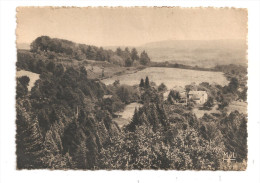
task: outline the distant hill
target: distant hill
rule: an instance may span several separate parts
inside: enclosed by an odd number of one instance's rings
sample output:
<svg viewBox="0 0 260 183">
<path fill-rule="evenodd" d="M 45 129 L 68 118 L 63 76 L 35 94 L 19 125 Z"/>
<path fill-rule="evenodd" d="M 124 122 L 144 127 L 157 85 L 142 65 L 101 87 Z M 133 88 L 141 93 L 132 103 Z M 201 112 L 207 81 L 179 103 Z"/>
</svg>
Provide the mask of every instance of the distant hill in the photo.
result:
<svg viewBox="0 0 260 183">
<path fill-rule="evenodd" d="M 196 65 L 205 67 L 209 67 L 214 66 L 218 64 L 240 64 L 244 65 L 247 64 L 247 44 L 245 40 L 167 40 L 165 41 L 153 42 L 143 45 L 138 49 L 142 50 L 145 49 L 148 53 L 152 60 L 158 62 L 162 62 L 166 61 L 191 65 Z"/>
<path fill-rule="evenodd" d="M 185 64 L 194 66 L 196 65 L 202 67 L 213 67 L 216 65 L 237 64 L 242 65 L 247 65 L 247 45 L 246 40 L 164 40 L 166 41 L 153 42 L 145 44 L 141 46 L 137 47 L 139 53 L 144 50 L 147 52 L 152 61 L 157 62 L 163 62 L 168 61 L 168 62 Z M 118 47 L 115 46 L 105 48 L 114 50 Z M 124 49 L 124 45 L 120 48 Z M 130 49 L 133 47 L 129 47 Z"/>
<path fill-rule="evenodd" d="M 156 42 L 152 42 L 145 44 L 142 46 L 140 47 L 155 48 L 165 48 L 184 49 L 206 49 L 204 48 L 211 49 L 217 49 L 222 48 L 235 49 L 246 48 L 246 42 L 243 40 L 234 40 L 231 39 L 227 40 L 168 40 Z"/>
<path fill-rule="evenodd" d="M 247 44 L 246 40 L 234 40 L 231 39 L 227 40 L 167 40 L 155 42 L 151 42 L 138 47 L 136 47 L 140 55 L 140 53 L 145 49 L 152 61 L 157 62 L 163 62 L 167 61 L 173 63 L 179 63 L 194 66 L 196 65 L 200 67 L 213 67 L 216 65 L 237 64 L 242 65 L 247 65 Z M 30 43 L 18 43 L 17 46 L 18 49 L 30 50 Z M 106 49 L 116 50 L 117 46 L 103 47 Z M 124 50 L 125 45 L 120 47 Z M 133 47 L 128 47 L 131 49 Z"/>
</svg>

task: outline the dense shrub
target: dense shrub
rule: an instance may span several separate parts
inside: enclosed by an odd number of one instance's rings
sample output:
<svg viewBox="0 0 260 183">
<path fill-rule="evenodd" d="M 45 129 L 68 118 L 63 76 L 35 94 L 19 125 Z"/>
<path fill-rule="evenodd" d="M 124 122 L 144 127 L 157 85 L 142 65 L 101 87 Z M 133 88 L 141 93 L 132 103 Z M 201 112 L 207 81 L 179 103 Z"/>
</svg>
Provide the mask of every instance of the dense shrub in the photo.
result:
<svg viewBox="0 0 260 183">
<path fill-rule="evenodd" d="M 51 38 L 47 36 L 40 36 L 34 40 L 31 44 L 31 49 L 30 51 L 34 53 L 38 53 L 38 54 L 42 52 L 46 55 L 48 59 L 55 59 L 56 57 L 54 53 L 59 54 L 63 54 L 67 57 L 73 58 L 80 61 L 85 59 L 101 61 L 107 61 L 121 66 L 125 66 L 129 67 L 133 65 L 134 61 L 139 61 L 142 65 L 146 65 L 151 62 L 148 55 L 144 50 L 139 56 L 137 51 L 134 47 L 130 52 L 128 48 L 125 48 L 125 51 L 118 47 L 115 52 L 111 50 L 106 50 L 102 47 L 98 47 L 89 45 L 81 44 L 77 44 L 71 41 L 65 40 L 63 39 Z M 23 68 L 22 63 L 17 64 Z"/>
<path fill-rule="evenodd" d="M 148 126 L 139 126 L 135 132 L 129 132 L 123 133 L 112 140 L 111 144 L 101 150 L 98 168 L 105 169 L 135 169 L 175 169 L 180 170 L 195 169 L 202 170 L 200 169 L 213 170 L 218 169 L 223 151 L 223 146 L 214 146 L 212 142 L 211 146 L 207 141 L 200 139 L 198 133 L 194 130 L 182 131 L 175 137 L 171 135 L 171 139 L 167 138 L 168 142 L 165 144 L 165 137 L 163 133 L 159 132 L 154 133 L 152 129 Z"/>
</svg>

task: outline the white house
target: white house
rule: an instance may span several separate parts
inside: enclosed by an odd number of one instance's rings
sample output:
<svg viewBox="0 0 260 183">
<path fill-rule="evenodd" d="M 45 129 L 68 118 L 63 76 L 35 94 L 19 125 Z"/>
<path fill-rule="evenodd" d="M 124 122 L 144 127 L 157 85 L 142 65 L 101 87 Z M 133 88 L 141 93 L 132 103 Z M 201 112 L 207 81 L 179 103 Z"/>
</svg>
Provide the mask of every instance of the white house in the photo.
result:
<svg viewBox="0 0 260 183">
<path fill-rule="evenodd" d="M 105 95 L 104 94 L 103 99 L 110 99 L 114 96 L 112 95 Z"/>
<path fill-rule="evenodd" d="M 203 104 L 207 101 L 208 97 L 207 92 L 205 91 L 190 91 L 188 94 L 189 101 L 190 99 L 194 100 L 197 104 Z"/>
</svg>

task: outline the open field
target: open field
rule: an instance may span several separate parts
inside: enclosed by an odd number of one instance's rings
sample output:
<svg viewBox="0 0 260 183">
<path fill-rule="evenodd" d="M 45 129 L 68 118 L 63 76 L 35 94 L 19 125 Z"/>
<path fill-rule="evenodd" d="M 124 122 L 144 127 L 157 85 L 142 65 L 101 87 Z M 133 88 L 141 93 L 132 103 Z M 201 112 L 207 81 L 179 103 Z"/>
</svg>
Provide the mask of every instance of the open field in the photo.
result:
<svg viewBox="0 0 260 183">
<path fill-rule="evenodd" d="M 23 76 L 27 76 L 30 78 L 29 87 L 28 85 L 28 90 L 30 91 L 32 87 L 33 87 L 35 83 L 39 78 L 39 74 L 28 71 L 22 70 L 18 71 L 17 70 L 16 77 L 18 78 Z"/>
<path fill-rule="evenodd" d="M 149 77 L 150 81 L 154 82 L 158 85 L 162 83 L 164 83 L 167 87 L 169 89 L 176 87 L 180 87 L 184 88 L 185 86 L 189 84 L 194 83 L 198 84 L 202 82 L 216 83 L 223 86 L 228 84 L 228 82 L 224 76 L 222 72 L 218 72 L 198 71 L 172 68 L 168 68 L 150 67 L 132 74 L 126 74 L 119 76 L 114 76 L 114 77 L 102 80 L 106 85 L 111 84 L 116 80 L 120 80 L 121 85 L 122 84 L 135 85 L 139 84 L 140 81 L 143 77 L 143 79 L 147 76 Z"/>
<path fill-rule="evenodd" d="M 229 113 L 236 110 L 240 112 L 241 113 L 247 114 L 247 103 L 245 102 L 234 101 L 230 103 L 227 109 L 228 110 L 227 112 Z"/>
</svg>

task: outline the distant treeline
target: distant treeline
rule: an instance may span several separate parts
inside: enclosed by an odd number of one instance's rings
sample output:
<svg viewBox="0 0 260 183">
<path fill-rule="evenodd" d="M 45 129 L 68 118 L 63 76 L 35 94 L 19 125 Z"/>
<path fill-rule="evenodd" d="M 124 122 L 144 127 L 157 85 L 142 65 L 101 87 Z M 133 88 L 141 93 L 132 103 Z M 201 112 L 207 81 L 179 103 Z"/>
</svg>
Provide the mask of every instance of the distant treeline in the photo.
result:
<svg viewBox="0 0 260 183">
<path fill-rule="evenodd" d="M 163 67 L 174 68 L 187 69 L 194 70 L 209 71 L 215 71 L 215 69 L 213 68 L 205 68 L 196 66 L 192 66 L 183 64 L 175 63 L 170 63 L 167 61 L 165 62 L 152 62 L 150 65 L 153 67 Z"/>
<path fill-rule="evenodd" d="M 55 54 L 59 54 L 63 55 L 72 59 L 80 60 L 84 60 L 86 59 L 91 60 L 102 61 L 106 61 L 122 66 L 128 66 L 126 67 L 132 66 L 136 64 L 146 65 L 150 63 L 150 59 L 147 53 L 144 50 L 140 55 L 135 47 L 131 51 L 126 47 L 123 51 L 120 47 L 115 51 L 103 49 L 103 47 L 99 47 L 83 44 L 78 44 L 67 40 L 55 38 L 51 38 L 47 36 L 42 36 L 37 38 L 31 43 L 30 47 L 31 47 L 30 51 L 35 53 L 38 52 L 49 52 L 53 54 L 49 57 L 55 57 Z"/>
<path fill-rule="evenodd" d="M 150 66 L 155 67 L 166 67 L 173 68 L 188 69 L 193 70 L 208 71 L 212 71 L 228 73 L 234 74 L 241 73 L 247 73 L 247 68 L 241 65 L 232 64 L 226 65 L 217 65 L 214 67 L 208 68 L 200 67 L 196 65 L 197 66 L 192 66 L 183 64 L 175 63 L 170 63 L 167 61 L 165 62 L 151 62 Z"/>
</svg>

